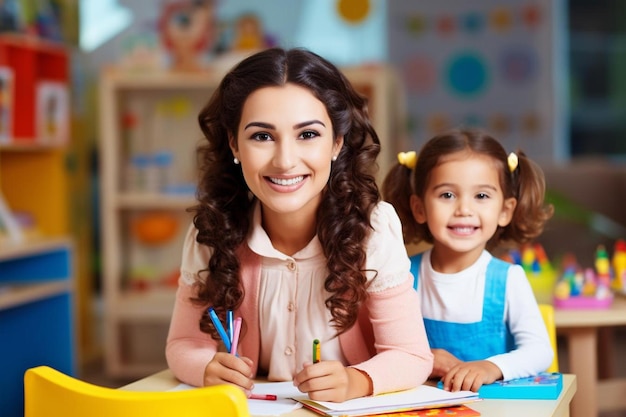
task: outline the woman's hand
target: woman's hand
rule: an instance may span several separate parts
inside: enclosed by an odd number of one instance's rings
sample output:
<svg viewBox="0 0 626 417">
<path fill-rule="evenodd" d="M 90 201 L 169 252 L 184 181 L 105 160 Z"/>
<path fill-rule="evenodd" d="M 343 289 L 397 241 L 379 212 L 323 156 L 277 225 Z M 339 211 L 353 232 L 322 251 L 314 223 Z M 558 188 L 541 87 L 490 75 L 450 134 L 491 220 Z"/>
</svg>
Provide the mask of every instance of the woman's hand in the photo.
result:
<svg viewBox="0 0 626 417">
<path fill-rule="evenodd" d="M 207 365 L 204 372 L 204 386 L 210 386 L 222 384 L 231 384 L 240 387 L 248 397 L 253 387 L 252 360 L 246 357 L 240 357 L 224 352 L 217 352 L 212 359 Z"/>
<path fill-rule="evenodd" d="M 439 378 L 443 377 L 454 367 L 462 363 L 462 361 L 447 351 L 443 349 L 431 349 L 434 356 L 434 360 L 433 369 L 430 376 L 432 378 Z"/>
<path fill-rule="evenodd" d="M 294 379 L 294 384 L 301 392 L 306 393 L 312 400 L 325 401 L 340 402 L 355 398 L 366 396 L 371 394 L 373 390 L 372 384 L 370 379 L 367 375 L 356 369 L 348 367 L 344 367 L 339 361 L 322 361 L 316 364 L 304 363 L 304 369 L 297 374 Z"/>
<path fill-rule="evenodd" d="M 503 377 L 500 368 L 490 361 L 483 360 L 479 361 L 463 362 L 451 369 L 443 378 L 443 389 L 450 391 L 469 390 L 477 392 L 482 385 L 492 383 Z"/>
</svg>

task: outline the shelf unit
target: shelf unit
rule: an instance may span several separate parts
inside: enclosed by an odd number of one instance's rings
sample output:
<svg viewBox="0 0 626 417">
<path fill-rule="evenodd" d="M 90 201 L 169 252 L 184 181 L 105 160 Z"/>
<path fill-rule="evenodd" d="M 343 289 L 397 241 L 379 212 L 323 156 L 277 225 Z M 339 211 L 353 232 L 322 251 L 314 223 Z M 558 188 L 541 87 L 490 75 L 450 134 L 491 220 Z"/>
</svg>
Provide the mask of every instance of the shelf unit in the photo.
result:
<svg viewBox="0 0 626 417">
<path fill-rule="evenodd" d="M 47 83 L 67 84 L 69 80 L 69 59 L 67 51 L 62 45 L 17 35 L 0 35 L 0 67 L 12 72 L 12 87 L 3 86 L 10 91 L 7 101 L 2 103 L 2 111 L 6 115 L 6 134 L 0 142 L 0 190 L 12 211 L 29 213 L 41 234 L 56 236 L 67 234 L 69 229 L 68 202 L 68 185 L 65 162 L 67 137 L 55 141 L 43 140 L 38 127 L 41 112 L 37 105 L 40 86 Z M 68 124 L 70 115 L 66 115 Z"/>
<path fill-rule="evenodd" d="M 193 192 L 163 192 L 163 184 L 158 183 L 160 166 L 155 163 L 152 167 L 145 162 L 161 152 L 176 152 L 177 166 L 191 166 L 194 160 L 193 148 L 202 135 L 194 120 L 202 105 L 220 81 L 220 77 L 212 73 L 175 75 L 167 73 L 136 74 L 107 70 L 101 74 L 99 94 L 100 105 L 101 207 L 102 267 L 104 314 L 105 370 L 109 376 L 119 378 L 134 378 L 144 376 L 165 367 L 164 350 L 166 334 L 174 298 L 174 281 L 163 285 L 163 276 L 177 273 L 180 260 L 183 234 L 191 218 L 184 210 L 195 203 Z M 138 238 L 134 224 L 143 217 L 164 214 L 172 216 L 178 222 L 174 236 L 164 243 L 146 243 Z M 152 272 L 150 279 L 142 279 L 140 271 L 145 270 L 146 263 L 158 265 L 162 271 Z M 193 172 L 182 181 L 194 183 Z M 160 138 L 165 131 L 172 132 L 170 138 Z M 164 126 L 162 118 L 174 126 Z"/>
<path fill-rule="evenodd" d="M 341 70 L 357 90 L 368 98 L 368 104 L 369 114 L 380 140 L 381 150 L 377 160 L 379 168 L 377 178 L 378 185 L 382 184 L 385 175 L 396 162 L 398 152 L 409 149 L 406 125 L 406 112 L 404 98 L 401 92 L 400 78 L 391 66 L 380 64 L 373 64 L 365 66 L 346 67 Z"/>
<path fill-rule="evenodd" d="M 74 289 L 73 276 L 72 242 L 68 239 L 58 238 L 25 242 L 21 244 L 0 244 L 0 340 L 0 361 L 2 368 L 0 375 L 0 384 L 3 388 L 3 394 L 0 398 L 0 405 L 3 415 L 14 417 L 23 416 L 23 386 L 20 382 L 27 368 L 42 365 L 47 365 L 70 375 L 76 375 L 73 302 Z"/>
<path fill-rule="evenodd" d="M 195 171 L 187 171 L 186 177 L 170 178 L 166 168 L 158 164 L 158 155 L 170 154 L 170 161 L 174 167 L 192 168 L 195 147 L 201 138 L 201 132 L 197 124 L 197 114 L 219 82 L 223 74 L 212 72 L 187 74 L 163 73 L 140 74 L 108 70 L 101 74 L 99 92 L 100 96 L 101 214 L 104 312 L 105 368 L 108 375 L 117 378 L 139 378 L 166 367 L 164 355 L 166 335 L 174 301 L 174 291 L 178 276 L 183 238 L 192 217 L 184 210 L 195 203 L 194 192 L 177 192 L 192 189 L 189 184 L 195 185 Z M 390 69 L 383 66 L 345 68 L 345 74 L 370 101 L 369 106 L 374 125 L 383 143 L 380 161 L 381 172 L 386 172 L 396 156 L 391 144 L 396 136 L 396 113 L 392 104 L 395 79 Z M 176 226 L 166 242 L 146 243 L 136 228 L 137 222 L 153 215 Z M 152 270 L 150 278 L 145 279 L 147 263 Z"/>
<path fill-rule="evenodd" d="M 0 71 L 3 75 L 0 94 L 0 193 L 11 215 L 25 220 L 18 222 L 23 233 L 22 239 L 16 239 L 5 232 L 0 232 L 0 341 L 0 385 L 5 391 L 0 397 L 1 415 L 14 416 L 23 415 L 23 394 L 21 381 L 25 370 L 30 366 L 49 365 L 74 376 L 76 357 L 74 314 L 74 252 L 73 241 L 69 234 L 69 192 L 66 162 L 69 118 L 67 104 L 67 92 L 69 81 L 69 58 L 67 49 L 61 44 L 21 35 L 0 34 Z M 56 103 L 45 115 L 41 105 L 50 99 Z M 49 130 L 42 131 L 42 120 L 47 120 Z M 57 92 L 53 99 L 48 95 L 53 85 Z M 43 115 L 55 119 L 42 119 Z"/>
</svg>

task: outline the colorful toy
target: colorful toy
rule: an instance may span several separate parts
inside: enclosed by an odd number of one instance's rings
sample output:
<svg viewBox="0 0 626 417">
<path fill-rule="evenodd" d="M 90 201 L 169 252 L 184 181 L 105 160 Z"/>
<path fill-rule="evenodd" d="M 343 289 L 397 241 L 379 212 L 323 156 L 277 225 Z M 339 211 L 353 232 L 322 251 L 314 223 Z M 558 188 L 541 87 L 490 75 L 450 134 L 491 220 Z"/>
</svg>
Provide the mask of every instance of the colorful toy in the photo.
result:
<svg viewBox="0 0 626 417">
<path fill-rule="evenodd" d="M 133 241 L 128 245 L 127 255 L 129 270 L 126 284 L 128 288 L 137 291 L 144 291 L 158 287 L 167 286 L 177 283 L 178 275 L 178 266 L 177 255 L 182 244 L 181 237 L 181 218 L 171 212 L 163 211 L 146 212 L 138 213 L 129 219 L 130 230 Z"/>
<path fill-rule="evenodd" d="M 610 289 L 611 283 L 611 263 L 607 252 L 604 246 L 600 245 L 596 251 L 596 255 L 594 264 L 594 268 L 583 268 L 578 265 L 573 255 L 569 254 L 564 257 L 562 263 L 562 274 L 555 287 L 554 292 L 554 305 L 556 308 L 569 309 L 603 309 L 611 306 L 613 299 L 613 294 Z"/>
<path fill-rule="evenodd" d="M 215 8 L 213 0 L 173 0 L 164 5 L 158 24 L 163 44 L 171 56 L 171 66 L 172 70 L 191 71 L 197 71 L 202 69 L 201 57 L 206 50 L 213 45 L 216 37 Z"/>
<path fill-rule="evenodd" d="M 151 246 L 156 246 L 164 244 L 174 238 L 179 228 L 179 221 L 176 216 L 165 212 L 156 212 L 154 213 L 146 213 L 134 219 L 131 229 L 134 236 L 137 240 L 143 244 Z"/>
<path fill-rule="evenodd" d="M 570 309 L 603 309 L 611 306 L 613 299 L 612 289 L 626 293 L 626 240 L 618 240 L 615 245 L 615 251 L 612 259 L 603 245 L 597 247 L 595 257 L 594 266 L 585 268 L 579 265 L 574 255 L 568 253 L 564 255 L 561 261 L 560 272 L 552 266 L 542 246 L 538 243 L 524 245 L 517 249 L 511 249 L 503 259 L 515 264 L 521 265 L 525 272 L 538 302 L 552 304 L 557 308 Z"/>
<path fill-rule="evenodd" d="M 611 288 L 616 291 L 626 294 L 626 240 L 618 239 L 615 244 L 614 254 L 612 259 L 613 275 L 613 279 L 611 284 Z"/>
<path fill-rule="evenodd" d="M 245 13 L 237 18 L 235 25 L 235 37 L 232 46 L 232 50 L 237 51 L 254 51 L 268 47 L 271 44 L 266 40 L 262 22 L 256 14 L 250 13 Z"/>
<path fill-rule="evenodd" d="M 522 246 L 519 250 L 515 249 L 510 250 L 506 260 L 515 264 L 521 265 L 525 272 L 536 298 L 539 303 L 551 303 L 554 289 L 557 277 L 557 273 L 550 262 L 543 247 L 540 244 L 536 243 Z"/>
</svg>

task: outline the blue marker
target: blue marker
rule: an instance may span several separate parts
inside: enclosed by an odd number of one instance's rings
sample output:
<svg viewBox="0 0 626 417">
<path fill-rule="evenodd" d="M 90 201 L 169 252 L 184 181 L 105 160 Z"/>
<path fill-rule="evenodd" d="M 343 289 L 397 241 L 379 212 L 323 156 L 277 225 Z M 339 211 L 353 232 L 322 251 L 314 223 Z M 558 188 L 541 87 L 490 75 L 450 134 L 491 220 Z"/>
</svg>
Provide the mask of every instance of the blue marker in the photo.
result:
<svg viewBox="0 0 626 417">
<path fill-rule="evenodd" d="M 229 339 L 232 345 L 232 343 L 234 335 L 234 320 L 233 311 L 228 309 L 227 314 L 227 328 Z"/>
<path fill-rule="evenodd" d="M 208 311 L 211 319 L 225 346 L 227 352 L 230 352 L 231 348 L 230 340 L 222 324 L 217 315 L 212 307 Z"/>
</svg>

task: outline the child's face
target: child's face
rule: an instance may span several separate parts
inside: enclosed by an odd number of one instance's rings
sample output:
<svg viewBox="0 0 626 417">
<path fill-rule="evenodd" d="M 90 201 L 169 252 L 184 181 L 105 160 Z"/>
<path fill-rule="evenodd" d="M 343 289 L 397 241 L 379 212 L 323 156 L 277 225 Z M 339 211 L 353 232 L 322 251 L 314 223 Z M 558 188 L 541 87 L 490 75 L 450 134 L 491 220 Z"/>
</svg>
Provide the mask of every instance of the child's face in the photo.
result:
<svg viewBox="0 0 626 417">
<path fill-rule="evenodd" d="M 477 258 L 496 231 L 498 226 L 505 226 L 510 222 L 516 203 L 514 198 L 504 199 L 499 180 L 497 163 L 490 158 L 467 152 L 460 152 L 443 158 L 430 174 L 423 201 L 416 196 L 412 196 L 411 205 L 414 217 L 420 223 L 426 222 L 433 236 L 435 249 L 439 248 L 448 253 L 473 255 Z"/>
<path fill-rule="evenodd" d="M 335 141 L 333 137 L 333 126 L 323 103 L 306 89 L 292 84 L 288 84 L 282 87 L 265 87 L 254 92 L 249 96 L 244 105 L 236 139 L 231 139 L 231 148 L 234 154 L 240 161 L 245 180 L 252 193 L 263 203 L 263 217 L 294 215 L 309 219 L 314 215 L 321 199 L 321 193 L 329 179 L 332 158 L 338 154 L 344 140 Z"/>
</svg>

